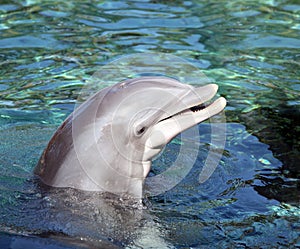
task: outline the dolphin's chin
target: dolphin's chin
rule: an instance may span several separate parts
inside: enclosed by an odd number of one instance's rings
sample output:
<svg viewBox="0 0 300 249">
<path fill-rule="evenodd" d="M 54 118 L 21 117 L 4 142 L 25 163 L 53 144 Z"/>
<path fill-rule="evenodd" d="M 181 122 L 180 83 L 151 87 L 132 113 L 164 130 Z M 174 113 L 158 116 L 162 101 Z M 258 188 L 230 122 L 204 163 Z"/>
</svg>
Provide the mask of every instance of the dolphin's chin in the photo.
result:
<svg viewBox="0 0 300 249">
<path fill-rule="evenodd" d="M 169 142 L 177 135 L 187 129 L 192 127 L 222 111 L 226 107 L 226 102 L 225 98 L 221 97 L 216 100 L 210 104 L 196 104 L 186 109 L 180 111 L 174 114 L 169 116 L 162 119 L 154 125 L 152 131 L 151 129 L 151 134 L 147 140 L 146 145 L 149 149 L 155 149 L 159 150 Z"/>
</svg>

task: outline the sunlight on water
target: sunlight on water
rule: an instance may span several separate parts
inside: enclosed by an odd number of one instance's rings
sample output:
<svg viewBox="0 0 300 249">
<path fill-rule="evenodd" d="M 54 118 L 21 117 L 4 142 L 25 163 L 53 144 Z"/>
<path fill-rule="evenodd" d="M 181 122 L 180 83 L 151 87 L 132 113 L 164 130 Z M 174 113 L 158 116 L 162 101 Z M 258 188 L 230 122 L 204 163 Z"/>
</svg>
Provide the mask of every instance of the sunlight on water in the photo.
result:
<svg viewBox="0 0 300 249">
<path fill-rule="evenodd" d="M 299 32 L 300 6 L 297 1 L 203 1 L 49 1 L 27 0 L 23 1 L 1 1 L 0 7 L 0 129 L 0 248 L 7 248 L 25 244 L 33 248 L 41 245 L 45 248 L 75 248 L 79 247 L 136 248 L 298 248 L 300 244 L 299 206 L 300 202 L 299 135 L 300 105 L 300 74 L 299 65 L 300 43 Z M 142 52 L 161 52 L 178 56 L 192 63 L 219 85 L 219 93 L 229 101 L 226 109 L 227 127 L 225 151 L 218 167 L 210 179 L 202 184 L 197 181 L 211 143 L 210 126 L 206 123 L 199 126 L 200 136 L 191 138 L 194 143 L 201 143 L 196 163 L 185 179 L 173 189 L 163 194 L 145 199 L 146 210 L 130 208 L 117 200 L 69 190 L 53 190 L 49 192 L 37 187 L 32 171 L 52 134 L 60 123 L 71 113 L 82 88 L 98 68 L 123 55 Z M 166 147 L 163 154 L 155 160 L 150 176 L 158 174 L 168 168 L 176 158 L 179 148 L 184 142 L 179 137 Z"/>
</svg>

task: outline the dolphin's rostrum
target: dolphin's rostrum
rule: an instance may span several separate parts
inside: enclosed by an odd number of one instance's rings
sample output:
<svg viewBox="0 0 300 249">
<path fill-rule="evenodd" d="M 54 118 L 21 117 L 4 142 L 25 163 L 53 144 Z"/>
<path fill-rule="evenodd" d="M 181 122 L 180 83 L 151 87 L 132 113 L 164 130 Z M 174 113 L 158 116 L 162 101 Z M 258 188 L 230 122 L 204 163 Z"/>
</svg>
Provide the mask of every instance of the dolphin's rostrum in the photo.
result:
<svg viewBox="0 0 300 249">
<path fill-rule="evenodd" d="M 222 111 L 226 105 L 226 101 L 222 96 L 209 105 L 203 105 L 216 94 L 218 87 L 214 84 L 198 87 L 194 87 L 166 77 L 142 77 L 134 79 L 128 80 L 103 89 L 95 94 L 78 107 L 63 123 L 54 134 L 35 168 L 35 172 L 45 184 L 56 187 L 68 187 L 90 191 L 101 191 L 141 198 L 143 193 L 143 184 L 151 166 L 151 159 L 159 153 L 169 141 L 173 139 L 176 135 Z"/>
</svg>

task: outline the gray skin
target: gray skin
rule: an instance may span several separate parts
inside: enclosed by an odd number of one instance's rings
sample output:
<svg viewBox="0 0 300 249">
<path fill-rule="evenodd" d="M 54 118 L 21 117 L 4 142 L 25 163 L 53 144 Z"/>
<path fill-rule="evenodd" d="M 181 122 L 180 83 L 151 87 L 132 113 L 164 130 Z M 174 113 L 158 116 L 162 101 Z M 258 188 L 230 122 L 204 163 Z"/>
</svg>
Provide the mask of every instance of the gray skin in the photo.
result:
<svg viewBox="0 0 300 249">
<path fill-rule="evenodd" d="M 57 187 L 69 187 L 89 191 L 96 191 L 109 192 L 120 195 L 127 195 L 137 198 L 141 198 L 143 194 L 143 184 L 151 166 L 151 159 L 161 151 L 168 142 L 181 132 L 201 122 L 222 111 L 226 105 L 226 100 L 220 97 L 208 106 L 202 106 L 201 104 L 211 99 L 216 93 L 218 88 L 214 83 L 196 88 L 189 85 L 181 83 L 173 79 L 164 77 L 142 77 L 119 83 L 101 90 L 80 105 L 63 123 L 56 131 L 42 155 L 34 171 L 46 185 Z"/>
</svg>

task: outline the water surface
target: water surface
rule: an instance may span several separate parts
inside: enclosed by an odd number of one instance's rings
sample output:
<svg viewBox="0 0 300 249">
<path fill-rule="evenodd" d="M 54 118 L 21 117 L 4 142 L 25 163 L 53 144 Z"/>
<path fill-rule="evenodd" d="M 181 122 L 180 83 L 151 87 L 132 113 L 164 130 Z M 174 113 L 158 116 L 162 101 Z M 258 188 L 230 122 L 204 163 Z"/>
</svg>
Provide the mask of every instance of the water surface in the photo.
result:
<svg viewBox="0 0 300 249">
<path fill-rule="evenodd" d="M 1 1 L 0 8 L 0 120 L 1 128 L 0 165 L 0 248 L 36 247 L 51 248 L 103 247 L 108 248 L 130 247 L 136 248 L 300 248 L 300 182 L 299 154 L 300 108 L 300 67 L 299 63 L 300 47 L 300 4 L 295 1 L 173 1 L 50 1 L 27 0 L 23 1 Z M 196 163 L 185 179 L 173 189 L 163 194 L 145 199 L 148 209 L 142 210 L 118 204 L 113 197 L 96 196 L 70 190 L 61 191 L 57 190 L 46 191 L 38 187 L 32 176 L 32 171 L 49 139 L 57 127 L 72 110 L 81 89 L 99 67 L 122 55 L 143 52 L 160 52 L 178 56 L 192 63 L 218 84 L 220 93 L 229 101 L 226 110 L 227 127 L 225 151 L 217 169 L 209 180 L 202 184 L 197 181 L 211 141 L 209 123 L 199 125 L 200 137 L 190 138 L 201 144 Z M 155 161 L 151 175 L 157 174 L 169 166 L 175 156 L 180 144 L 177 140 L 167 146 L 162 156 Z"/>
</svg>

